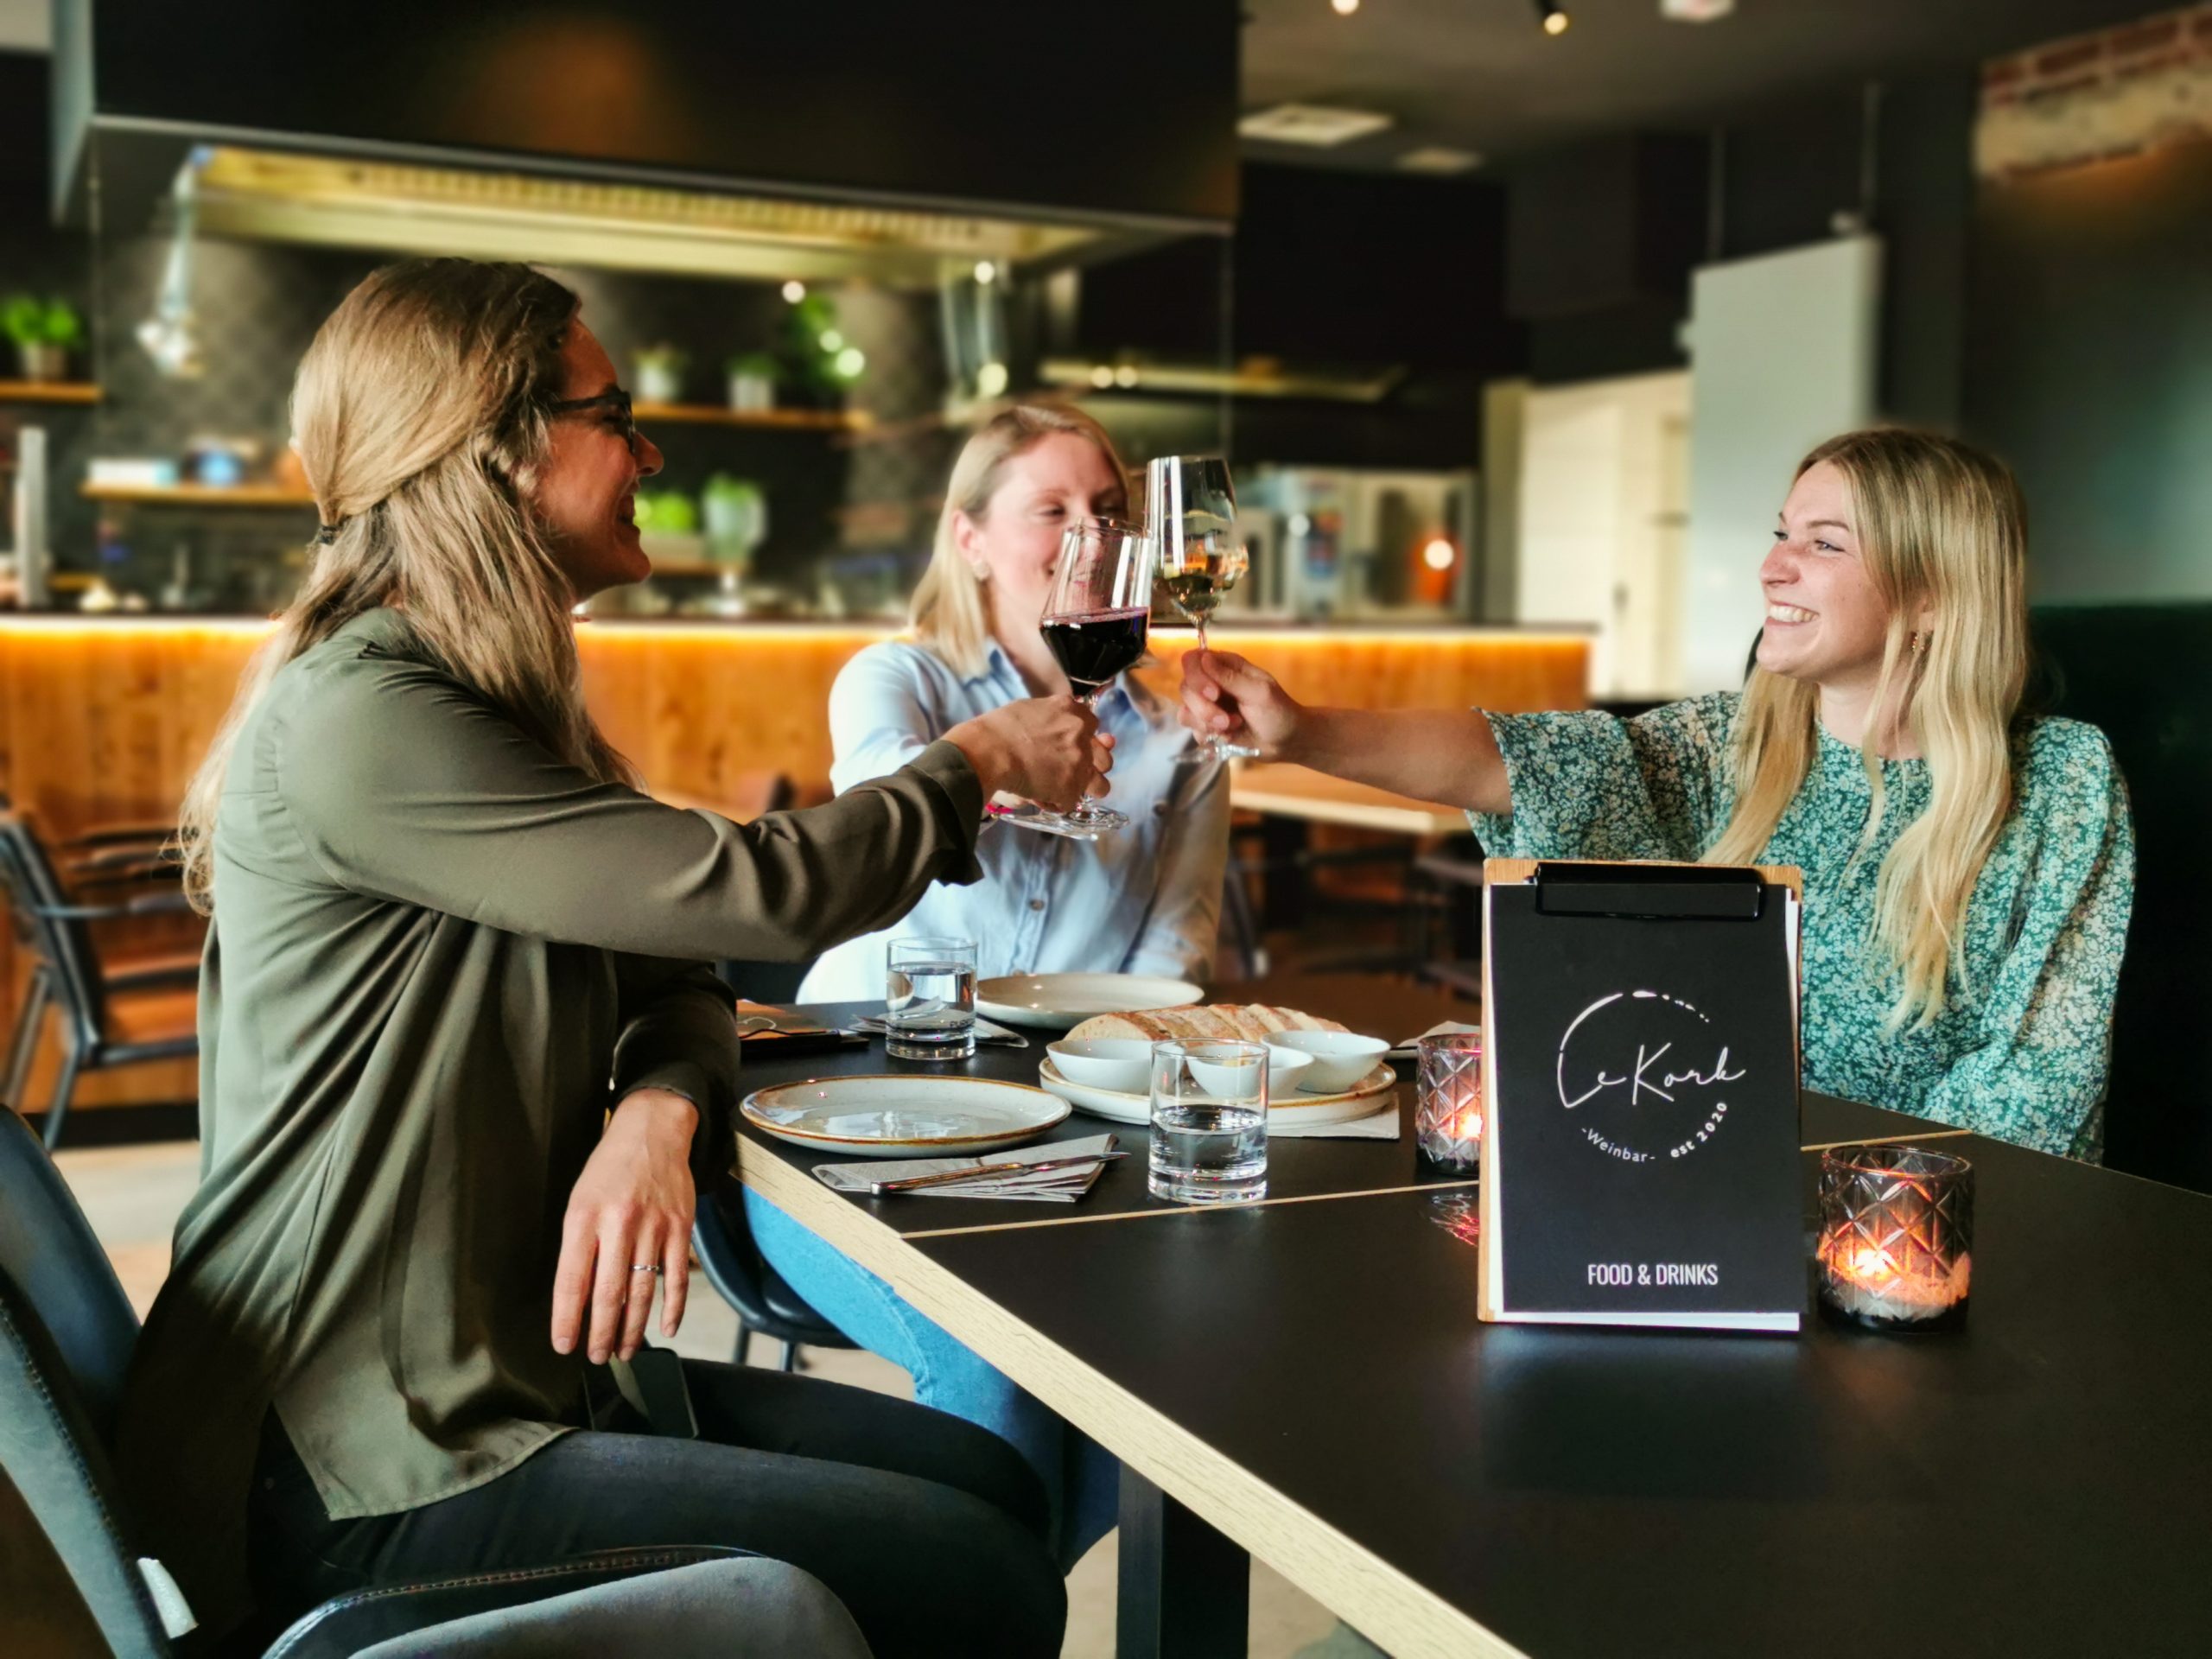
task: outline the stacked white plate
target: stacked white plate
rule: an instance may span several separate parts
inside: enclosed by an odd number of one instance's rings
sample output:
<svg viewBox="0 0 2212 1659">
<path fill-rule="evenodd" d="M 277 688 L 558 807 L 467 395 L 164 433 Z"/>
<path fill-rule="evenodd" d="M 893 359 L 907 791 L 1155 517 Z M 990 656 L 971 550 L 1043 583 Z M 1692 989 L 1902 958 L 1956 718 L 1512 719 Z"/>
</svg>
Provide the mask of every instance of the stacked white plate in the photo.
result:
<svg viewBox="0 0 2212 1659">
<path fill-rule="evenodd" d="M 1101 1015 L 1192 1005 L 1201 1001 L 1205 991 L 1198 985 L 1166 978 L 1124 974 L 1072 973 L 993 977 L 978 982 L 976 1011 L 982 1017 L 1005 1024 L 1062 1033 L 1086 1020 Z"/>
<path fill-rule="evenodd" d="M 1057 1125 L 1070 1116 L 1069 1106 L 1044 1090 L 1017 1084 L 974 1077 L 892 1075 L 823 1078 L 756 1090 L 741 1103 L 744 1119 L 772 1136 L 801 1147 L 863 1157 L 902 1158 L 979 1154 L 1019 1144 Z"/>
</svg>

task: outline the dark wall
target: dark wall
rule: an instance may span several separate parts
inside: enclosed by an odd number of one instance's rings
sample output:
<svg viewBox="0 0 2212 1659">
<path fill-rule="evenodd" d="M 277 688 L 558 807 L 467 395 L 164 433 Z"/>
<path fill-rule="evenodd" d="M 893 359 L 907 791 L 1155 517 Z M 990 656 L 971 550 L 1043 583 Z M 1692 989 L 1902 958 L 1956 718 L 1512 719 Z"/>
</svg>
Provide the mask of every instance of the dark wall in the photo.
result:
<svg viewBox="0 0 2212 1659">
<path fill-rule="evenodd" d="M 955 8 L 845 0 L 788 4 L 514 0 L 231 0 L 219 19 L 168 0 L 100 0 L 92 10 L 93 99 L 99 114 L 213 128 L 533 155 L 726 180 L 1226 221 L 1236 211 L 1238 14 L 1231 0 L 1128 0 L 1087 17 L 1088 46 L 1063 9 L 1027 0 L 965 0 Z M 1118 43 L 1170 46 L 1142 53 L 1141 92 L 1133 103 Z M 65 42 L 89 0 L 60 0 L 56 40 Z"/>
<path fill-rule="evenodd" d="M 1480 382 L 1519 372 L 1525 361 L 1524 331 L 1504 315 L 1504 195 L 1492 181 L 1410 178 L 1248 163 L 1234 242 L 1213 248 L 1198 238 L 1082 273 L 1080 298 L 1062 333 L 1071 350 L 1107 357 L 1123 350 L 1207 362 L 1275 358 L 1289 368 L 1405 372 L 1389 396 L 1374 404 L 1311 398 L 1238 397 L 1228 410 L 1233 454 L 1240 462 L 1456 469 L 1476 467 L 1480 456 Z M 1124 405 L 1147 431 L 1189 427 L 1167 416 L 1167 399 L 1103 394 L 1090 401 L 1103 418 Z"/>
<path fill-rule="evenodd" d="M 1886 416 L 1946 426 L 1957 423 L 1975 78 L 1962 72 L 1798 92 L 1785 102 L 1739 111 L 1694 137 L 1624 137 L 1532 159 L 1513 168 L 1512 310 L 1529 319 L 1527 354 L 1531 378 L 1547 385 L 1687 366 L 1677 331 L 1688 311 L 1689 273 L 1700 263 L 1745 258 L 1828 239 L 1843 226 L 1863 223 L 1885 238 L 1881 397 Z"/>
<path fill-rule="evenodd" d="M 2212 144 L 2199 143 L 1983 188 L 1977 203 L 1967 340 L 1967 427 L 2014 461 L 2027 493 L 2038 599 L 2104 601 L 2212 597 Z"/>
</svg>

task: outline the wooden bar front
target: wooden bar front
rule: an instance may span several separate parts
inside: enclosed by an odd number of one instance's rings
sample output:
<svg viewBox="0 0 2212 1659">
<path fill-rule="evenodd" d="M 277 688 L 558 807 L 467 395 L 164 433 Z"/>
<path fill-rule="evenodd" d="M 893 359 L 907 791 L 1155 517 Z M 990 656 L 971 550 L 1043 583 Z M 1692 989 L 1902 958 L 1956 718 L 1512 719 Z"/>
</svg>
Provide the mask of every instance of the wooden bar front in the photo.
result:
<svg viewBox="0 0 2212 1659">
<path fill-rule="evenodd" d="M 228 709 L 246 662 L 269 630 L 265 622 L 173 619 L 89 620 L 0 619 L 0 791 L 57 841 L 112 823 L 173 822 L 186 785 Z M 834 677 L 857 650 L 891 633 L 880 626 L 597 624 L 582 628 L 578 640 L 589 703 L 602 728 L 653 789 L 692 801 L 740 800 L 760 773 L 784 773 L 804 791 L 825 788 L 831 756 L 826 705 Z M 1378 632 L 1223 631 L 1220 644 L 1251 656 L 1304 700 L 1368 707 L 1481 706 L 1508 711 L 1581 707 L 1586 696 L 1587 639 L 1575 634 L 1410 628 Z M 191 1063 L 166 1063 L 87 1076 L 79 1084 L 78 1103 L 189 1100 L 197 1089 Z M 0 936 L 0 1025 L 10 1026 L 28 970 L 10 931 Z M 1159 635 L 1145 679 L 1166 691 L 1192 637 L 1179 632 Z M 133 924 L 130 947 L 177 949 L 196 938 L 196 923 Z M 59 1034 L 51 1030 L 20 1109 L 41 1109 L 51 1092 Z"/>
</svg>

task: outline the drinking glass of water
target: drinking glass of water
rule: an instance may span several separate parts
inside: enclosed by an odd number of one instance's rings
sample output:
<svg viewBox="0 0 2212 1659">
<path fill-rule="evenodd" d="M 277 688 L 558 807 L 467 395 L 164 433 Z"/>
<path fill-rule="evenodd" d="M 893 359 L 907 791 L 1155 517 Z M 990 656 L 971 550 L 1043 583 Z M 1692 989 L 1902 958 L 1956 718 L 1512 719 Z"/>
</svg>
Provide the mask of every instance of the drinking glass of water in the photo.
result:
<svg viewBox="0 0 2212 1659">
<path fill-rule="evenodd" d="M 893 1057 L 918 1060 L 966 1059 L 975 1053 L 976 945 L 968 938 L 918 936 L 893 939 L 888 945 L 886 1008 L 887 1052 Z"/>
<path fill-rule="evenodd" d="M 1262 1042 L 1225 1040 L 1160 1041 L 1153 1045 L 1149 1191 L 1155 1197 L 1182 1204 L 1236 1203 L 1258 1199 L 1266 1194 L 1268 1048 Z"/>
</svg>

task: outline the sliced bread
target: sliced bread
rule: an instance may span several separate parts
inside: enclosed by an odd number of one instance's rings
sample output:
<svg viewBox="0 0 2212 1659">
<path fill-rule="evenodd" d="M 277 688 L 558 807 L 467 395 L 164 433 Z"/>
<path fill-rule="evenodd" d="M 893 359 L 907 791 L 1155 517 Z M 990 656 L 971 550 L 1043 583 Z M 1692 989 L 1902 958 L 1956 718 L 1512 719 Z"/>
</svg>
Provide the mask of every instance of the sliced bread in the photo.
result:
<svg viewBox="0 0 2212 1659">
<path fill-rule="evenodd" d="M 1073 1039 L 1114 1038 L 1150 1040 L 1260 1039 L 1280 1031 L 1299 1029 L 1346 1030 L 1340 1022 L 1266 1004 L 1173 1007 L 1101 1015 L 1080 1022 L 1067 1034 Z"/>
</svg>

